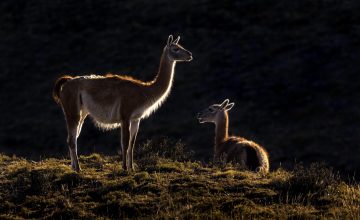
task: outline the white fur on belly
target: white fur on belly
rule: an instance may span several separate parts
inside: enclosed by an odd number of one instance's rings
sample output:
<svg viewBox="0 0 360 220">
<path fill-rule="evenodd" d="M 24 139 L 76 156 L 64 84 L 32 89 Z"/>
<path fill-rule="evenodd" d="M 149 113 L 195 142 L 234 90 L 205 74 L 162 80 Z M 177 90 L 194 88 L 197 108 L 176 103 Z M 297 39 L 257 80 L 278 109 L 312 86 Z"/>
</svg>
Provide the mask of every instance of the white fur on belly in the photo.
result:
<svg viewBox="0 0 360 220">
<path fill-rule="evenodd" d="M 120 127 L 121 127 L 121 123 L 116 123 L 110 124 L 102 123 L 93 118 L 93 121 L 96 126 L 96 127 L 100 128 L 100 129 L 105 131 L 110 130 L 116 129 Z"/>
<path fill-rule="evenodd" d="M 106 106 L 94 101 L 91 96 L 84 91 L 81 94 L 82 99 L 83 103 L 83 107 L 93 120 L 97 127 L 102 128 L 100 129 L 108 130 L 115 129 L 121 126 L 120 107 L 120 102 L 116 102 L 115 101 L 113 105 Z"/>
</svg>

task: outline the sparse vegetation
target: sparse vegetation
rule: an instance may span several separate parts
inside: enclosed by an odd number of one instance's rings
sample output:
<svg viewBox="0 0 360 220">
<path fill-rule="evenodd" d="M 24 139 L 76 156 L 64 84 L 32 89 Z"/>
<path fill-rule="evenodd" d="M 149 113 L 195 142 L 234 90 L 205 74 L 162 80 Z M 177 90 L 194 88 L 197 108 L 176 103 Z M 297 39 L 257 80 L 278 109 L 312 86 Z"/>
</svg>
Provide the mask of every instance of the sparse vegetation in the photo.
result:
<svg viewBox="0 0 360 220">
<path fill-rule="evenodd" d="M 306 168 L 300 165 L 296 166 L 294 170 L 287 171 L 280 168 L 265 175 L 261 175 L 251 172 L 238 170 L 235 165 L 220 166 L 214 165 L 207 165 L 192 161 L 182 155 L 188 151 L 181 142 L 175 143 L 164 141 L 160 143 L 148 142 L 139 147 L 139 158 L 135 161 L 140 163 L 135 173 L 129 173 L 121 169 L 120 157 L 95 154 L 80 157 L 80 161 L 83 165 L 81 174 L 71 170 L 69 159 L 48 159 L 36 162 L 16 157 L 10 157 L 0 154 L 0 219 L 29 218 L 52 218 L 67 219 L 71 218 L 86 219 L 98 217 L 109 218 L 165 218 L 177 216 L 181 218 L 200 219 L 208 218 L 213 219 L 234 217 L 239 218 L 311 218 L 320 216 L 337 219 L 350 218 L 356 219 L 360 217 L 360 190 L 359 185 L 346 183 L 330 169 L 318 163 Z M 155 151 L 157 145 L 162 151 Z M 150 149 L 154 150 L 154 154 L 150 154 Z"/>
</svg>

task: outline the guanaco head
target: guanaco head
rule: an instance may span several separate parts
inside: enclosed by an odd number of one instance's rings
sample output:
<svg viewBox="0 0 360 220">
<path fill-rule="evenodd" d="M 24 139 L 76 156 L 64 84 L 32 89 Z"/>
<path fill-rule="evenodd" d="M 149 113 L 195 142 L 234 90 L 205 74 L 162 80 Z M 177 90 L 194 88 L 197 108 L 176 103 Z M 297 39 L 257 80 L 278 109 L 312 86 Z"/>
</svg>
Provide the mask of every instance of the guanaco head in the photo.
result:
<svg viewBox="0 0 360 220">
<path fill-rule="evenodd" d="M 234 105 L 234 103 L 229 103 L 229 99 L 225 99 L 221 104 L 215 104 L 211 105 L 207 108 L 202 111 L 203 112 L 198 113 L 197 117 L 200 123 L 204 123 L 209 122 L 214 123 L 216 124 L 222 115 L 223 117 Z"/>
<path fill-rule="evenodd" d="M 184 48 L 178 43 L 180 39 L 180 36 L 178 36 L 174 41 L 172 36 L 171 34 L 168 38 L 167 44 L 165 48 L 165 49 L 167 52 L 169 58 L 175 61 L 190 61 L 194 58 L 192 58 L 192 53 Z"/>
</svg>

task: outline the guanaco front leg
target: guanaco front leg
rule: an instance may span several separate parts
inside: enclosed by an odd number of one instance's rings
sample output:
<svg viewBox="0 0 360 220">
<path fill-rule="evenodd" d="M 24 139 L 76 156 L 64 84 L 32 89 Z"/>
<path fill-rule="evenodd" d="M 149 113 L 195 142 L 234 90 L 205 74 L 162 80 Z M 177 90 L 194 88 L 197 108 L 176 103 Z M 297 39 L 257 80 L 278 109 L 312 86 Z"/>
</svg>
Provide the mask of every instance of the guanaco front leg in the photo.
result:
<svg viewBox="0 0 360 220">
<path fill-rule="evenodd" d="M 132 171 L 134 171 L 133 158 L 133 152 L 136 139 L 139 128 L 139 126 L 140 120 L 138 119 L 131 121 L 130 126 L 130 140 L 129 147 L 127 152 L 128 168 L 129 169 Z"/>
<path fill-rule="evenodd" d="M 121 139 L 122 157 L 122 166 L 124 170 L 127 170 L 127 155 L 126 153 L 128 149 L 130 138 L 130 125 L 129 121 L 125 120 L 124 120 L 121 125 Z"/>
</svg>

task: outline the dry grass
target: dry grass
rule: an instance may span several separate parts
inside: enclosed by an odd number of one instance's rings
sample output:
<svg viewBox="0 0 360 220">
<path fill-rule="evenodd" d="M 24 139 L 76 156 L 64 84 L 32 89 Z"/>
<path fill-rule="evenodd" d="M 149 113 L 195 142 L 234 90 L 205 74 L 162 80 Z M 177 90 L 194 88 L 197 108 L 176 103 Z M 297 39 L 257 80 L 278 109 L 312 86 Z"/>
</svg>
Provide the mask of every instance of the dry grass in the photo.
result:
<svg viewBox="0 0 360 220">
<path fill-rule="evenodd" d="M 38 218 L 57 218 L 66 219 L 70 218 L 85 219 L 100 217 L 105 219 L 112 218 L 166 218 L 176 216 L 182 218 L 199 219 L 208 218 L 213 219 L 234 217 L 239 218 L 248 218 L 253 217 L 261 219 L 274 218 L 306 218 L 321 217 L 339 219 L 360 217 L 360 190 L 357 184 L 350 185 L 345 183 L 329 169 L 321 165 L 313 165 L 305 169 L 300 165 L 292 171 L 278 169 L 266 175 L 261 175 L 250 172 L 237 170 L 235 166 L 230 165 L 221 167 L 213 165 L 204 165 L 198 162 L 190 162 L 187 158 L 175 156 L 181 151 L 172 151 L 176 153 L 168 157 L 155 156 L 137 159 L 142 163 L 134 174 L 123 171 L 120 167 L 120 158 L 104 156 L 97 154 L 81 157 L 82 173 L 75 173 L 69 167 L 70 160 L 64 159 L 48 159 L 37 162 L 27 160 L 20 158 L 0 155 L 0 218 L 5 219 Z M 152 148 L 149 144 L 143 148 Z"/>
</svg>

